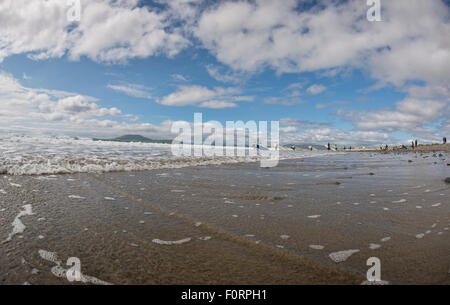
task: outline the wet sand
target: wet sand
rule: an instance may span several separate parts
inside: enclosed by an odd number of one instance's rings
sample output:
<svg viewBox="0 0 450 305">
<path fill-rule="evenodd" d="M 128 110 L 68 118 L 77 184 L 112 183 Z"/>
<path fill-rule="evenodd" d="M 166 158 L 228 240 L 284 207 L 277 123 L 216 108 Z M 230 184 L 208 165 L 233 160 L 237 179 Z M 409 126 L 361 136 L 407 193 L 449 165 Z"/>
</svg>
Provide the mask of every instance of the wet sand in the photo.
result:
<svg viewBox="0 0 450 305">
<path fill-rule="evenodd" d="M 321 157 L 281 161 L 277 168 L 261 169 L 258 163 L 248 163 L 150 171 L 46 176 L 0 176 L 0 241 L 0 284 L 70 284 L 66 278 L 56 276 L 55 267 L 68 268 L 65 261 L 70 257 L 80 258 L 82 274 L 113 284 L 361 284 L 365 279 L 367 258 L 378 257 L 381 261 L 382 279 L 394 284 L 450 284 L 450 224 L 449 185 L 442 180 L 450 175 L 448 153 L 441 156 L 430 154 L 400 154 L 350 153 Z M 337 263 L 335 253 L 348 250 L 359 250 Z M 42 254 L 52 252 L 56 260 Z"/>
</svg>

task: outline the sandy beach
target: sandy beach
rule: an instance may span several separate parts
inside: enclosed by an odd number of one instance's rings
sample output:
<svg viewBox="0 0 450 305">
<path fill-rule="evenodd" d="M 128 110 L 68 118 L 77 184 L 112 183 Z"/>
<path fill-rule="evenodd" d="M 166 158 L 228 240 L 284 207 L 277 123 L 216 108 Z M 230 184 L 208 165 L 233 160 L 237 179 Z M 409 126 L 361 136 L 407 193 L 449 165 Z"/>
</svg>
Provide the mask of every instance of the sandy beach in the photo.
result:
<svg viewBox="0 0 450 305">
<path fill-rule="evenodd" d="M 361 284 L 365 279 L 367 258 L 378 257 L 382 262 L 382 279 L 392 284 L 450 284 L 450 226 L 449 185 L 442 180 L 449 176 L 448 155 L 418 154 L 401 154 L 348 153 L 329 156 L 281 161 L 278 167 L 267 169 L 260 168 L 258 163 L 245 163 L 190 167 L 178 169 L 112 173 L 26 176 L 3 175 L 0 181 L 0 235 L 3 242 L 0 246 L 0 284 L 70 284 L 64 275 L 67 258 L 72 257 L 80 258 L 82 271 L 87 283 L 138 284 Z"/>
</svg>

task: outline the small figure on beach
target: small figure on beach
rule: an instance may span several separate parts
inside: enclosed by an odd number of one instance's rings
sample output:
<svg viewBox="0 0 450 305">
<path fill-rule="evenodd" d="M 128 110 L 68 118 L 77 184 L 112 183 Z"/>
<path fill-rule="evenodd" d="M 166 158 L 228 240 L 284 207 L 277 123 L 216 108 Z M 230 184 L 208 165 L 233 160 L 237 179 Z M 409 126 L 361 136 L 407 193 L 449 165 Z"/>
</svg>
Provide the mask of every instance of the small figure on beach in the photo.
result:
<svg viewBox="0 0 450 305">
<path fill-rule="evenodd" d="M 412 143 L 412 147 L 414 150 L 415 145 L 414 141 L 410 142 Z"/>
<path fill-rule="evenodd" d="M 331 146 L 330 143 L 328 143 L 327 148 L 329 150 L 331 150 Z"/>
<path fill-rule="evenodd" d="M 335 150 L 338 151 L 338 147 L 339 146 L 335 145 Z"/>
<path fill-rule="evenodd" d="M 415 143 L 415 148 L 419 147 L 418 146 L 418 142 L 416 138 Z"/>
<path fill-rule="evenodd" d="M 447 144 L 447 139 L 445 136 L 443 139 L 443 144 Z"/>
</svg>

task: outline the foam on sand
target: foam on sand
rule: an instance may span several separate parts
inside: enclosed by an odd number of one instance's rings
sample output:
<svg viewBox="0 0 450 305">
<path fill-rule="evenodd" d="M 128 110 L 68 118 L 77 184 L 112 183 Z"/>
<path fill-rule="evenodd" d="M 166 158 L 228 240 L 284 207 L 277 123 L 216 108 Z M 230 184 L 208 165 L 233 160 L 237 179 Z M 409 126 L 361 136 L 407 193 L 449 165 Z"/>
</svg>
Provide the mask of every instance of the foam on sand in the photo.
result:
<svg viewBox="0 0 450 305">
<path fill-rule="evenodd" d="M 437 204 L 433 204 L 432 207 L 438 207 L 442 205 L 441 203 L 435 203 Z"/>
<path fill-rule="evenodd" d="M 404 203 L 408 200 L 404 199 L 401 199 L 397 201 L 393 201 L 392 203 Z"/>
<path fill-rule="evenodd" d="M 309 245 L 310 248 L 316 250 L 323 250 L 324 248 L 324 246 L 320 245 Z"/>
<path fill-rule="evenodd" d="M 104 197 L 105 200 L 111 201 L 115 201 L 115 198 L 109 197 Z"/>
<path fill-rule="evenodd" d="M 281 235 L 280 238 L 284 240 L 286 240 L 290 238 L 290 236 L 288 235 Z"/>
<path fill-rule="evenodd" d="M 373 250 L 379 249 L 381 246 L 382 245 L 376 244 L 371 243 L 369 246 L 370 249 Z"/>
<path fill-rule="evenodd" d="M 200 237 L 197 239 L 201 240 L 206 241 L 211 239 L 213 237 L 209 236 L 203 236 L 205 237 Z"/>
<path fill-rule="evenodd" d="M 11 186 L 20 188 L 21 187 L 23 186 L 21 184 L 11 183 L 10 184 Z"/>
<path fill-rule="evenodd" d="M 316 219 L 322 216 L 320 215 L 312 215 L 310 216 L 307 217 L 311 219 Z"/>
<path fill-rule="evenodd" d="M 2 189 L 0 189 L 0 194 L 7 194 L 7 192 Z"/>
<path fill-rule="evenodd" d="M 391 237 L 384 237 L 386 238 L 383 238 L 379 241 L 383 242 L 386 242 L 391 240 Z"/>
<path fill-rule="evenodd" d="M 86 198 L 81 196 L 75 195 L 69 195 L 68 198 L 73 199 L 84 199 Z"/>
<path fill-rule="evenodd" d="M 163 245 L 177 245 L 189 242 L 190 240 L 191 242 L 191 238 L 187 238 L 183 239 L 174 241 L 168 241 L 157 239 L 153 239 L 152 242 L 155 243 Z"/>
<path fill-rule="evenodd" d="M 355 249 L 351 250 L 347 250 L 330 253 L 329 256 L 334 262 L 339 263 L 346 261 L 349 257 L 356 253 L 360 252 L 360 250 L 358 249 Z"/>
<path fill-rule="evenodd" d="M 6 240 L 6 241 L 10 241 L 14 235 L 23 233 L 25 231 L 26 227 L 22 222 L 20 218 L 24 216 L 29 216 L 34 215 L 32 211 L 32 204 L 28 204 L 23 206 L 24 210 L 21 211 L 15 218 L 12 224 L 13 228 L 12 232 L 11 232 Z"/>
</svg>

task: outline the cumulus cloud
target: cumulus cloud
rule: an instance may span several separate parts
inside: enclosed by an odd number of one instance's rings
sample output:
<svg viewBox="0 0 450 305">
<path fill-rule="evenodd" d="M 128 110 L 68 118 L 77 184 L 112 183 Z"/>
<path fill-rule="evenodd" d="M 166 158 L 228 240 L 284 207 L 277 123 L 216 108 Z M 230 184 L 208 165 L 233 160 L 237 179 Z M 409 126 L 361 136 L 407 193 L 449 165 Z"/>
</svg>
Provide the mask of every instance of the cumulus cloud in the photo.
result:
<svg viewBox="0 0 450 305">
<path fill-rule="evenodd" d="M 237 102 L 244 101 L 253 101 L 253 96 L 244 96 L 238 95 L 240 90 L 233 88 L 227 88 L 217 87 L 213 89 L 196 85 L 191 86 L 179 86 L 177 91 L 157 100 L 160 104 L 168 106 L 192 106 L 217 109 L 237 107 Z"/>
<path fill-rule="evenodd" d="M 384 109 L 369 112 L 365 111 L 359 112 L 339 110 L 337 114 L 350 120 L 359 130 L 376 130 L 388 132 L 403 131 L 427 141 L 439 141 L 449 130 L 445 128 L 432 128 L 430 125 L 440 121 L 445 121 L 450 113 L 450 95 L 438 98 L 434 95 L 435 99 L 426 99 L 425 97 L 432 92 L 434 89 L 424 87 L 421 89 L 418 87 L 409 88 L 413 94 L 411 94 L 403 100 L 396 103 L 394 109 Z M 418 96 L 424 97 L 419 100 Z"/>
<path fill-rule="evenodd" d="M 295 143 L 322 144 L 323 145 L 330 143 L 342 146 L 357 145 L 377 146 L 383 144 L 397 144 L 398 140 L 386 133 L 370 131 L 347 131 L 338 129 L 324 128 L 317 128 L 315 129 L 309 129 L 305 130 L 300 133 L 293 133 L 283 134 L 282 139 L 282 144 Z"/>
<path fill-rule="evenodd" d="M 100 107 L 96 98 L 68 92 L 55 90 L 29 88 L 21 85 L 19 81 L 9 74 L 0 71 L 0 114 L 0 131 L 32 133 L 61 133 L 82 136 L 114 136 L 125 133 L 139 133 L 157 138 L 171 138 L 170 127 L 172 122 L 166 121 L 158 125 L 146 123 L 137 124 L 130 124 L 121 119 L 129 117 L 129 115 L 123 115 L 120 109 L 113 107 Z"/>
<path fill-rule="evenodd" d="M 195 35 L 220 61 L 236 70 L 257 71 L 265 67 L 271 67 L 280 73 L 328 70 L 337 71 L 341 68 L 348 66 L 367 69 L 372 76 L 378 79 L 397 84 L 419 79 L 430 82 L 449 83 L 450 55 L 450 28 L 448 8 L 441 0 L 422 1 L 418 0 L 383 1 L 383 22 L 368 22 L 365 17 L 368 7 L 365 1 L 352 0 L 340 2 L 334 1 L 322 1 L 308 9 L 297 10 L 298 2 L 293 0 L 279 2 L 264 0 L 257 0 L 250 2 L 224 2 L 203 12 L 194 31 Z"/>
<path fill-rule="evenodd" d="M 66 1 L 54 0 L 41 1 L 13 0 L 5 0 L 0 3 L 0 62 L 10 55 L 26 53 L 32 58 L 38 60 L 59 57 L 68 54 L 70 58 L 76 60 L 84 56 L 96 61 L 105 62 L 122 62 L 132 58 L 143 58 L 155 55 L 165 55 L 170 57 L 175 55 L 190 43 L 177 28 L 172 26 L 166 13 L 153 11 L 146 6 L 140 6 L 138 0 L 95 0 L 82 2 L 82 13 L 80 22 L 70 22 L 67 17 L 68 7 Z"/>
</svg>

